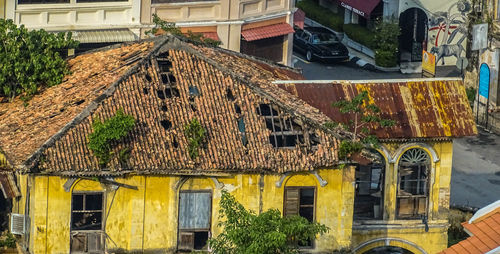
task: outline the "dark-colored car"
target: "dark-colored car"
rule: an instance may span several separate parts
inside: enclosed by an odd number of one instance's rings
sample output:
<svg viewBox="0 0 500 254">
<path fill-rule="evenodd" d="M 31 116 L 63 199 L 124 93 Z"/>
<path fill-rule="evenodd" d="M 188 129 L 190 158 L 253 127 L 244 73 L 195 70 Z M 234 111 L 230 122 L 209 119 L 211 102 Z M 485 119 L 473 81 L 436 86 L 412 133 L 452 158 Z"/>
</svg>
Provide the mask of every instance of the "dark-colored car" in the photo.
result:
<svg viewBox="0 0 500 254">
<path fill-rule="evenodd" d="M 295 30 L 293 44 L 293 48 L 305 55 L 307 61 L 321 60 L 323 61 L 334 62 L 349 60 L 349 53 L 347 48 L 342 44 L 337 36 L 326 28 L 318 27 L 306 27 L 303 29 L 296 27 Z"/>
</svg>

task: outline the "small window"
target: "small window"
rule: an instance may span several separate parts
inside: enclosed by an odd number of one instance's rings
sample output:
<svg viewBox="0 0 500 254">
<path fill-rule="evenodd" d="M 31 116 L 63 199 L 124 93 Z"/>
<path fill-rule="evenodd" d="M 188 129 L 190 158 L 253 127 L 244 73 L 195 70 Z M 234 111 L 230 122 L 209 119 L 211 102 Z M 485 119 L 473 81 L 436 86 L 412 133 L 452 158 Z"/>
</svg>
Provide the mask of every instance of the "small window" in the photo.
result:
<svg viewBox="0 0 500 254">
<path fill-rule="evenodd" d="M 318 144 L 317 136 L 313 132 L 307 133 L 304 132 L 302 125 L 293 120 L 291 117 L 285 117 L 280 110 L 268 104 L 260 104 L 257 110 L 258 114 L 265 118 L 266 126 L 271 132 L 269 136 L 269 142 L 276 148 L 285 148 L 294 149 L 297 145 L 311 147 Z"/>
<path fill-rule="evenodd" d="M 315 187 L 285 187 L 284 208 L 284 216 L 289 216 L 298 215 L 305 218 L 310 222 L 314 222 L 315 208 Z M 304 247 L 313 247 L 313 239 L 310 239 L 306 244 L 300 243 L 299 242 L 299 246 Z"/>
<path fill-rule="evenodd" d="M 71 226 L 72 230 L 102 230 L 103 202 L 103 193 L 74 193 L 72 196 L 72 211 Z"/>
<path fill-rule="evenodd" d="M 402 156 L 399 163 L 398 176 L 397 207 L 397 218 L 402 219 L 419 219 L 426 215 L 429 193 L 430 157 L 423 149 L 413 148 L 405 152 Z"/>
<path fill-rule="evenodd" d="M 207 249 L 207 241 L 210 235 L 211 215 L 211 192 L 207 191 L 181 191 L 179 197 L 179 227 L 178 250 L 198 250 Z"/>
<path fill-rule="evenodd" d="M 381 164 L 373 164 L 371 165 L 360 165 L 356 168 L 355 175 L 356 181 L 354 205 L 354 214 L 353 216 L 355 220 L 359 220 L 382 219 L 384 188 L 384 184 L 385 166 Z"/>
<path fill-rule="evenodd" d="M 157 90 L 157 94 L 160 99 L 171 98 L 176 97 L 180 97 L 180 93 L 176 82 L 176 78 L 170 70 L 173 64 L 168 60 L 168 55 L 164 55 L 158 56 L 157 61 L 160 71 L 160 80 L 163 85 L 163 89 Z M 189 91 L 194 92 L 198 91 L 196 87 L 196 91 Z"/>
</svg>

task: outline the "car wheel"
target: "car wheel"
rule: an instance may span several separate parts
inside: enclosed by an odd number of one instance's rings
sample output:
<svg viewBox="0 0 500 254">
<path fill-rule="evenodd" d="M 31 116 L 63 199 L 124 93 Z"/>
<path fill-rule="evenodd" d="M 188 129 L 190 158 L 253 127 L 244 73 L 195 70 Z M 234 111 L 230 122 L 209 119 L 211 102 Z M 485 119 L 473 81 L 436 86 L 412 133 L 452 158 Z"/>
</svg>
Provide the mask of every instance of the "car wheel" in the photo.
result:
<svg viewBox="0 0 500 254">
<path fill-rule="evenodd" d="M 313 60 L 313 56 L 311 51 L 309 50 L 307 50 L 306 55 L 306 60 L 308 61 L 312 61 Z"/>
</svg>

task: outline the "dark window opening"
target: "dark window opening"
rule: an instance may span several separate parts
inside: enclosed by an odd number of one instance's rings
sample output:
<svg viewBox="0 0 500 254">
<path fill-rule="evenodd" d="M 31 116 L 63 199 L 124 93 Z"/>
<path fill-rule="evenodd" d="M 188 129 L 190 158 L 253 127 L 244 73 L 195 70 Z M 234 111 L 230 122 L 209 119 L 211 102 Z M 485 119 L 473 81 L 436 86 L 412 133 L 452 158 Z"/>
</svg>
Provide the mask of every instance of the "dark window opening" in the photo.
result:
<svg viewBox="0 0 500 254">
<path fill-rule="evenodd" d="M 315 187 L 285 187 L 284 208 L 284 216 L 292 216 L 297 215 L 305 218 L 310 222 L 314 222 L 315 206 Z M 310 239 L 304 243 L 296 243 L 302 247 L 313 247 L 313 239 Z"/>
<path fill-rule="evenodd" d="M 168 60 L 159 60 L 157 61 L 158 63 L 158 67 L 159 65 L 160 72 L 170 72 L 172 67 L 172 62 Z"/>
<path fill-rule="evenodd" d="M 355 188 L 354 211 L 353 216 L 355 220 L 364 220 L 381 219 L 383 218 L 384 194 L 385 165 L 380 163 L 375 163 L 368 165 L 358 165 L 355 172 L 356 183 Z M 380 153 L 373 151 L 375 153 L 381 158 L 380 161 L 384 161 L 383 157 Z"/>
<path fill-rule="evenodd" d="M 207 191 L 181 191 L 179 194 L 179 228 L 178 249 L 183 250 L 199 250 L 206 249 L 209 236 L 211 221 L 211 203 L 212 201 L 211 192 Z"/>
<path fill-rule="evenodd" d="M 399 163 L 398 174 L 397 207 L 396 216 L 400 219 L 419 219 L 427 214 L 427 208 L 429 192 L 430 159 L 428 155 L 423 149 L 413 148 L 405 152 L 402 156 Z"/>
<path fill-rule="evenodd" d="M 151 76 L 149 74 L 145 74 L 145 79 L 149 82 L 153 81 L 152 80 Z"/>
<path fill-rule="evenodd" d="M 166 112 L 167 110 L 167 106 L 166 105 L 162 105 L 160 108 L 162 112 L 163 111 Z"/>
<path fill-rule="evenodd" d="M 173 139 L 173 143 L 172 141 L 174 148 L 178 148 L 179 145 L 175 137 Z"/>
<path fill-rule="evenodd" d="M 76 193 L 72 195 L 72 203 L 71 226 L 71 230 L 102 230 L 103 203 L 103 193 Z"/>
<path fill-rule="evenodd" d="M 172 127 L 172 123 L 168 120 L 161 120 L 160 123 L 162 127 L 166 130 L 168 130 Z"/>
<path fill-rule="evenodd" d="M 160 99 L 164 100 L 166 97 L 164 90 L 157 90 L 157 95 Z"/>
<path fill-rule="evenodd" d="M 235 100 L 235 98 L 231 90 L 232 89 L 227 88 L 226 90 L 226 94 L 227 98 L 231 101 Z"/>
<path fill-rule="evenodd" d="M 189 95 L 192 96 L 199 96 L 200 94 L 199 89 L 195 86 L 189 86 Z"/>
<path fill-rule="evenodd" d="M 165 90 L 165 94 L 167 98 L 178 97 L 180 96 L 179 90 L 177 88 L 169 87 L 166 89 Z"/>
<path fill-rule="evenodd" d="M 166 52 L 162 54 L 157 58 L 157 62 L 159 66 L 160 72 L 160 76 L 161 82 L 164 86 L 163 93 L 164 91 L 164 95 L 163 97 L 159 95 L 160 99 L 170 98 L 175 97 L 179 97 L 180 95 L 178 87 L 177 89 L 176 81 L 176 77 L 170 71 L 172 64 L 168 59 L 168 52 Z M 191 92 L 191 87 L 190 89 L 190 94 Z"/>
<path fill-rule="evenodd" d="M 244 119 L 242 116 L 238 121 L 238 127 L 242 141 L 243 145 L 246 146 L 248 142 L 246 134 L 246 129 Z"/>
<path fill-rule="evenodd" d="M 241 114 L 241 109 L 239 105 L 235 103 L 234 106 L 235 111 L 237 114 Z"/>
<path fill-rule="evenodd" d="M 285 117 L 282 111 L 267 104 L 261 104 L 257 109 L 257 113 L 265 118 L 266 127 L 272 132 L 269 136 L 269 141 L 274 148 L 294 148 L 297 146 L 302 146 L 311 147 L 319 144 L 319 139 L 313 132 L 305 133 L 302 125 L 298 123 L 290 117 Z"/>
<path fill-rule="evenodd" d="M 149 95 L 149 89 L 147 88 L 143 88 L 143 93 L 147 95 L 148 93 Z"/>
</svg>

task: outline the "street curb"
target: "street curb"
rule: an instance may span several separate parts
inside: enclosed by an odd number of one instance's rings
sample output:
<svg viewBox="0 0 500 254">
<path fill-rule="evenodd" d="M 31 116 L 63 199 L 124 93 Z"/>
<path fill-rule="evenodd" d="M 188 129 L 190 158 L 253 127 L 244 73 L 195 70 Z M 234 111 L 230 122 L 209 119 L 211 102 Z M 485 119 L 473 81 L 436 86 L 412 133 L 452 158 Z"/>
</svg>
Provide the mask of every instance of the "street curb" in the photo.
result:
<svg viewBox="0 0 500 254">
<path fill-rule="evenodd" d="M 370 63 L 369 63 L 361 58 L 354 56 L 350 54 L 349 57 L 349 61 L 354 64 L 355 64 L 363 69 L 371 71 L 388 72 L 398 72 L 400 71 L 400 67 L 395 67 L 387 68 L 374 65 Z"/>
</svg>

